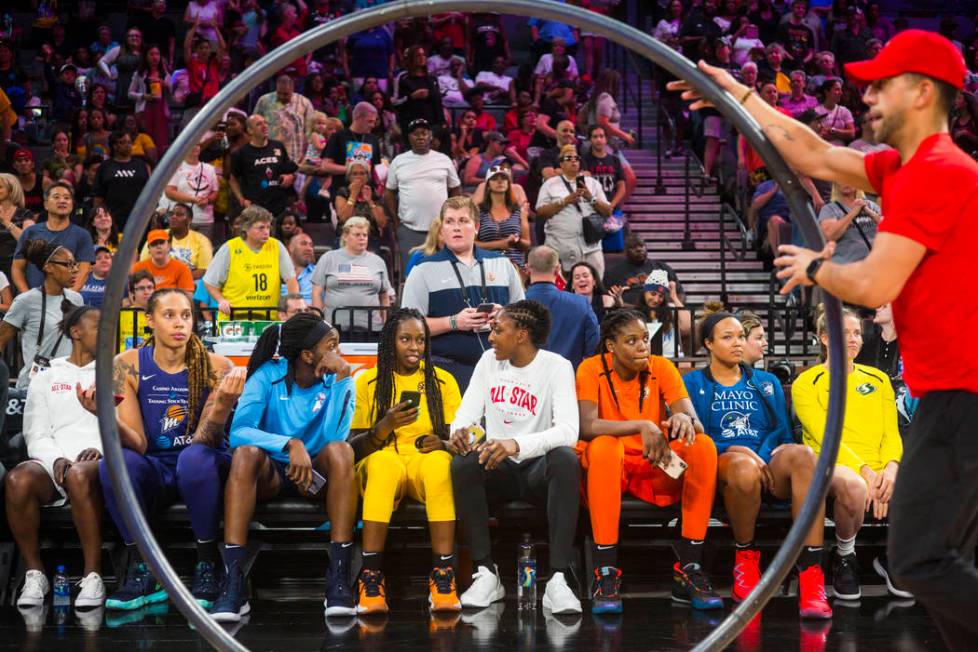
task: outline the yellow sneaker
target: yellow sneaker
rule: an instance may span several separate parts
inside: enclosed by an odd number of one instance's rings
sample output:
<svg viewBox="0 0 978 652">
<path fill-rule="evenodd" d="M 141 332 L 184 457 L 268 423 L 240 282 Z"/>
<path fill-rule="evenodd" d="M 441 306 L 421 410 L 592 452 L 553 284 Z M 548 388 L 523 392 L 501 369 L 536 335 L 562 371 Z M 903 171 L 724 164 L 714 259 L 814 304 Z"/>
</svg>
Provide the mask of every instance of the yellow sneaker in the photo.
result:
<svg viewBox="0 0 978 652">
<path fill-rule="evenodd" d="M 359 598 L 356 610 L 358 614 L 386 614 L 389 610 L 386 600 L 386 584 L 383 572 L 362 569 L 358 578 L 359 592 Z"/>
<path fill-rule="evenodd" d="M 433 611 L 461 612 L 461 606 L 456 589 L 454 570 L 449 567 L 435 567 L 429 575 L 429 607 Z"/>
</svg>

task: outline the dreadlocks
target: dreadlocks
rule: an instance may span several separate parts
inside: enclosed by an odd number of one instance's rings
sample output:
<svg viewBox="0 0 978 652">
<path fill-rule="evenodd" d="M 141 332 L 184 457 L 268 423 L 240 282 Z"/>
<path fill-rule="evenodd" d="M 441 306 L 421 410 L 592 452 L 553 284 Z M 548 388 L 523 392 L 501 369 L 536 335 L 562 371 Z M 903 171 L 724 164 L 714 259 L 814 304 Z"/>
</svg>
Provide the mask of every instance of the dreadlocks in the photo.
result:
<svg viewBox="0 0 978 652">
<path fill-rule="evenodd" d="M 425 344 L 422 367 L 424 376 L 424 389 L 429 416 L 435 435 L 442 439 L 448 439 L 448 429 L 445 423 L 441 389 L 430 354 L 430 333 L 425 317 L 415 309 L 400 308 L 389 315 L 380 334 L 377 355 L 377 370 L 374 398 L 371 414 L 373 423 L 383 418 L 387 412 L 395 403 L 394 395 L 396 362 L 396 343 L 397 333 L 401 324 L 410 320 L 416 320 L 422 324 L 425 335 Z M 393 430 L 380 448 L 387 447 L 392 441 L 397 446 Z"/>
<path fill-rule="evenodd" d="M 207 349 L 199 337 L 195 334 L 191 333 L 187 341 L 184 360 L 187 368 L 188 380 L 188 417 L 186 427 L 186 434 L 191 435 L 195 431 L 200 411 L 203 406 L 204 394 L 215 388 L 217 382 L 217 375 L 211 365 Z M 167 288 L 154 291 L 148 300 L 146 310 L 146 314 L 153 314 L 157 303 L 164 296 L 171 294 L 177 294 L 185 298 L 190 304 L 190 300 L 185 292 L 176 288 Z M 140 346 L 146 347 L 155 346 L 155 336 L 151 333 Z"/>
<path fill-rule="evenodd" d="M 311 350 L 321 340 L 335 330 L 332 326 L 324 322 L 321 317 L 310 313 L 298 313 L 285 322 L 273 327 L 265 329 L 256 344 L 247 367 L 248 379 L 266 362 L 278 355 L 287 361 L 287 372 L 284 378 L 289 395 L 295 380 L 295 364 L 303 350 Z"/>
<path fill-rule="evenodd" d="M 596 352 L 600 358 L 603 370 L 603 374 L 607 379 L 612 397 L 620 411 L 620 403 L 611 376 L 611 369 L 608 364 L 605 353 L 609 352 L 607 342 L 616 338 L 625 326 L 637 321 L 645 325 L 643 314 L 635 310 L 625 309 L 610 311 L 601 323 L 598 348 Z M 641 411 L 646 397 L 646 382 L 650 374 L 647 368 L 640 372 L 639 377 L 640 394 L 639 399 L 639 411 Z"/>
<path fill-rule="evenodd" d="M 550 334 L 551 324 L 551 316 L 549 310 L 541 303 L 531 300 L 521 300 L 509 304 L 503 308 L 503 312 L 516 323 L 518 328 L 526 329 L 533 345 L 540 349 L 544 347 Z"/>
</svg>

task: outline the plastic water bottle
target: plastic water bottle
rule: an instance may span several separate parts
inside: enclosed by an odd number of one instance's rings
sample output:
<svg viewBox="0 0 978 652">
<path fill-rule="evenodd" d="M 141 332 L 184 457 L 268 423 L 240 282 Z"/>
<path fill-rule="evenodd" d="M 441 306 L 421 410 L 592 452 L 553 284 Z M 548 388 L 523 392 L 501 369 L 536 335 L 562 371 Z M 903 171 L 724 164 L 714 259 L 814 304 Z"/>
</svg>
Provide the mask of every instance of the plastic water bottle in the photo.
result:
<svg viewBox="0 0 978 652">
<path fill-rule="evenodd" d="M 533 610 L 536 606 L 537 584 L 537 563 L 535 551 L 535 547 L 529 534 L 524 534 L 523 541 L 519 547 L 517 563 L 517 601 L 519 610 Z"/>
<path fill-rule="evenodd" d="M 66 607 L 70 606 L 70 584 L 65 570 L 65 566 L 59 565 L 53 579 L 53 598 L 52 603 L 54 607 L 58 607 L 62 606 Z"/>
</svg>

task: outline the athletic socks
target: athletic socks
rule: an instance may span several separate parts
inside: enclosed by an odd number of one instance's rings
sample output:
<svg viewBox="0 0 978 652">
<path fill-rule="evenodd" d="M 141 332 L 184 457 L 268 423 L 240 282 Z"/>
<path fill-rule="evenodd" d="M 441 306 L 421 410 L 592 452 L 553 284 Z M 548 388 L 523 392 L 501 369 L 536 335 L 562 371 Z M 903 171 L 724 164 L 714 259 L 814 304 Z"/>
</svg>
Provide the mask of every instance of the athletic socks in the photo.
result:
<svg viewBox="0 0 978 652">
<path fill-rule="evenodd" d="M 197 539 L 197 558 L 198 562 L 203 562 L 216 563 L 219 558 L 218 549 L 216 540 L 202 541 Z"/>
<path fill-rule="evenodd" d="M 797 567 L 800 570 L 804 570 L 812 566 L 821 564 L 823 553 L 823 546 L 804 546 L 798 558 Z"/>
<path fill-rule="evenodd" d="M 679 555 L 680 567 L 684 569 L 690 565 L 699 566 L 701 565 L 704 544 L 704 540 L 695 540 L 683 538 L 680 543 L 679 550 Z"/>
<path fill-rule="evenodd" d="M 837 545 L 836 552 L 838 556 L 843 557 L 854 553 L 856 535 L 855 535 L 848 539 L 839 538 L 837 534 L 836 539 Z"/>
<path fill-rule="evenodd" d="M 755 550 L 755 545 L 753 540 L 746 543 L 739 543 L 735 542 L 735 550 Z"/>
<path fill-rule="evenodd" d="M 329 555 L 331 564 L 335 564 L 341 561 L 343 561 L 349 564 L 353 550 L 353 542 L 339 542 L 331 541 Z"/>
<path fill-rule="evenodd" d="M 225 563 L 228 568 L 235 564 L 242 565 L 247 557 L 247 547 L 242 545 L 232 544 L 225 544 Z"/>
<path fill-rule="evenodd" d="M 618 568 L 618 544 L 606 545 L 595 544 L 594 564 L 596 568 L 613 567 Z"/>
<path fill-rule="evenodd" d="M 375 571 L 381 571 L 383 566 L 383 552 L 368 552 L 364 551 L 361 555 L 362 559 L 362 567 L 364 570 Z"/>
<path fill-rule="evenodd" d="M 446 567 L 454 569 L 455 563 L 455 554 L 443 555 L 433 552 L 432 553 L 432 567 L 435 568 L 447 568 Z M 488 568 L 492 568 L 492 566 L 487 566 Z"/>
</svg>

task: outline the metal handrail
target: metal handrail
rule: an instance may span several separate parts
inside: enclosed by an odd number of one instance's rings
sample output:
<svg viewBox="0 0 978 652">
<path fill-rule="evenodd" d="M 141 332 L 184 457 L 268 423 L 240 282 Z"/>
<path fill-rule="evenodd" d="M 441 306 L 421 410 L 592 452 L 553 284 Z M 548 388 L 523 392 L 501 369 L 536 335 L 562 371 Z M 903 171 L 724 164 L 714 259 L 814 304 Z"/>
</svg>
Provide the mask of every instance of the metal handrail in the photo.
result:
<svg viewBox="0 0 978 652">
<path fill-rule="evenodd" d="M 747 233 L 746 229 L 736 213 L 728 203 L 722 202 L 718 214 L 718 220 L 720 251 L 720 266 L 721 286 L 720 299 L 725 306 L 729 304 L 727 286 L 727 254 L 728 248 L 736 261 L 743 261 L 746 255 L 747 241 Z M 740 239 L 739 254 L 735 244 L 731 242 L 726 233 L 726 226 L 728 214 L 734 225 L 738 228 Z"/>
</svg>

